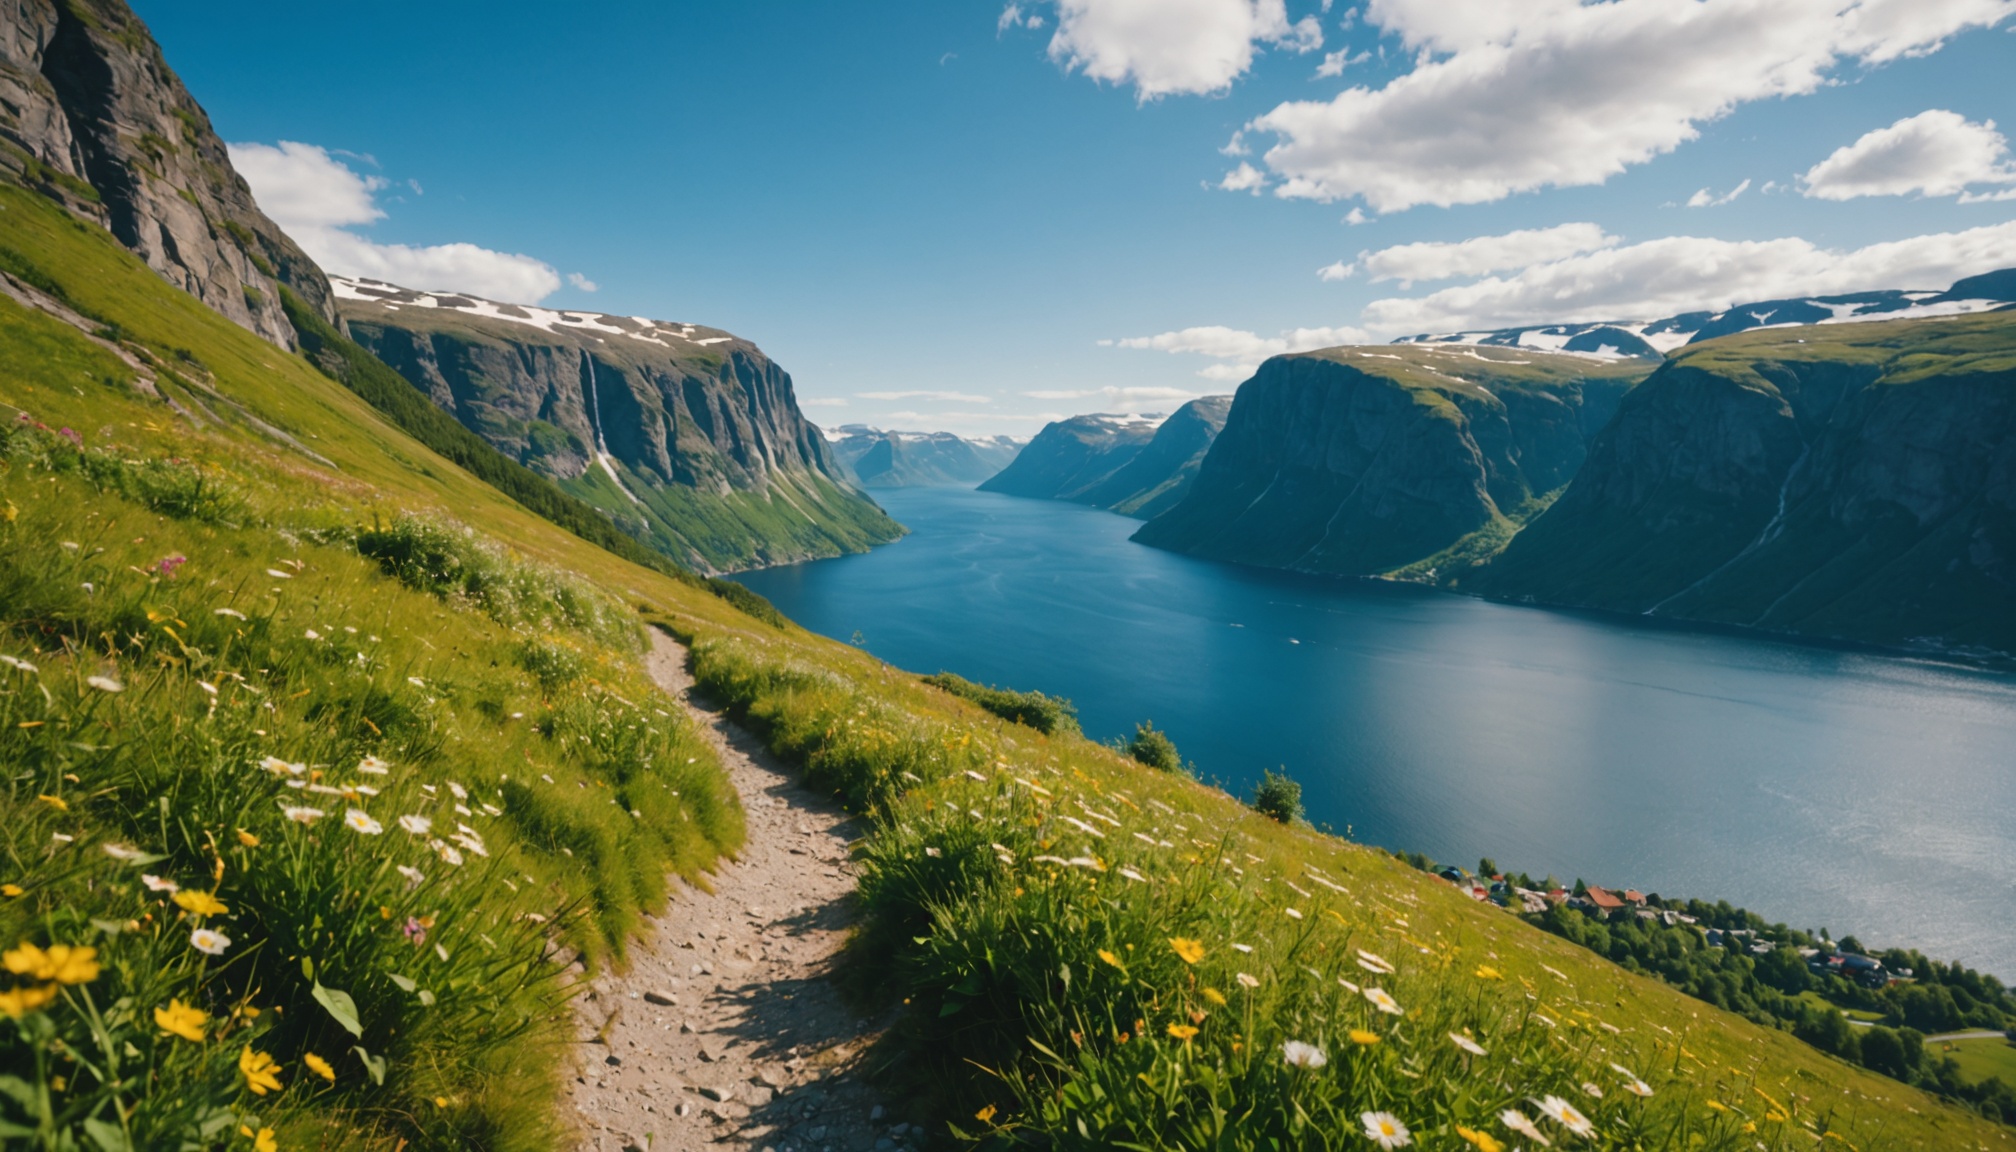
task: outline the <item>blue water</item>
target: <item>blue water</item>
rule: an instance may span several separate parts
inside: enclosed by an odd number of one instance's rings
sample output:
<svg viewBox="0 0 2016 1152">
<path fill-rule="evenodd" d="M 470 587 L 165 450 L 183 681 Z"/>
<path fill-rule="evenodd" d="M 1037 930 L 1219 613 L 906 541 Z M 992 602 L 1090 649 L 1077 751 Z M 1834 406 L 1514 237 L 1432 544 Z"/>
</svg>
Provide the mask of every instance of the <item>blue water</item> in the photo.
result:
<svg viewBox="0 0 2016 1152">
<path fill-rule="evenodd" d="M 1151 718 L 1205 774 L 1243 796 L 1263 769 L 1283 766 L 1302 783 L 1311 819 L 1367 843 L 1411 849 L 1470 866 L 1487 854 L 1504 867 L 1674 895 L 1724 898 L 1776 920 L 1858 936 L 1871 947 L 1905 944 L 2005 976 L 2016 974 L 2016 678 L 1933 663 L 1487 602 L 1410 588 L 1333 581 L 1200 561 L 1130 543 L 1137 521 L 1072 505 L 952 489 L 882 491 L 876 497 L 913 535 L 872 553 L 738 576 L 808 628 L 864 646 L 894 665 L 1071 697 L 1094 738 L 1112 738 Z"/>
</svg>

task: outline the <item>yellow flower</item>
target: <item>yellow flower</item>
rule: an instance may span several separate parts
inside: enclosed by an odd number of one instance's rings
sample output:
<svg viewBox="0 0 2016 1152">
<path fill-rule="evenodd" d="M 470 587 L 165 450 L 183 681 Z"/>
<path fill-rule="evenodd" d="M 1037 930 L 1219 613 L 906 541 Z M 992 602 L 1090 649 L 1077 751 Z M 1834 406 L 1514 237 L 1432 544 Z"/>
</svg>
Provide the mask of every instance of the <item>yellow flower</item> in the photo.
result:
<svg viewBox="0 0 2016 1152">
<path fill-rule="evenodd" d="M 1102 961 L 1116 968 L 1125 969 L 1119 957 L 1114 953 L 1108 950 L 1100 949 L 1097 954 Z"/>
<path fill-rule="evenodd" d="M 989 1123 L 997 1111 L 996 1107 L 990 1104 L 975 1113 L 975 1118 L 983 1123 Z"/>
<path fill-rule="evenodd" d="M 1710 1099 L 1705 1101 L 1707 1107 L 1715 1111 L 1725 1113 L 1730 1110 L 1726 1105 L 1716 1100 Z"/>
<path fill-rule="evenodd" d="M 227 913 L 228 907 L 209 893 L 190 890 L 176 892 L 172 898 L 174 903 L 186 911 L 196 916 L 222 915 Z"/>
<path fill-rule="evenodd" d="M 1493 981 L 1504 979 L 1503 974 L 1497 969 L 1488 965 L 1480 965 L 1474 972 L 1475 977 L 1481 980 Z"/>
<path fill-rule="evenodd" d="M 208 1019 L 207 1014 L 201 1010 L 184 1004 L 178 999 L 172 999 L 167 1007 L 154 1009 L 154 1017 L 157 1024 L 163 1031 L 199 1043 L 205 1039 L 204 1027 Z"/>
<path fill-rule="evenodd" d="M 237 839 L 242 846 L 250 848 L 259 846 L 260 840 L 257 836 L 242 829 L 236 829 Z"/>
<path fill-rule="evenodd" d="M 47 804 L 61 811 L 69 812 L 69 806 L 65 800 L 57 796 L 44 794 L 37 797 L 39 801 Z"/>
<path fill-rule="evenodd" d="M 246 1087 L 256 1095 L 263 1095 L 270 1091 L 279 1090 L 282 1086 L 276 1075 L 281 1066 L 268 1055 L 256 1052 L 248 1046 L 242 1050 L 238 1063 L 238 1067 L 246 1082 Z"/>
<path fill-rule="evenodd" d="M 75 985 L 94 980 L 100 973 L 95 948 L 53 945 L 46 951 L 30 943 L 24 943 L 0 956 L 8 971 L 34 979 Z"/>
<path fill-rule="evenodd" d="M 1200 993 L 1208 1002 L 1221 1007 L 1225 1006 L 1227 1002 L 1223 994 L 1214 988 L 1207 987 L 1200 989 Z"/>
<path fill-rule="evenodd" d="M 437 1096 L 433 1099 L 437 1107 L 444 1109 L 448 1108 L 449 1102 L 445 1096 Z"/>
<path fill-rule="evenodd" d="M 0 896 L 4 896 L 8 898 L 13 898 L 21 896 L 24 891 L 20 886 L 12 883 L 0 884 Z"/>
<path fill-rule="evenodd" d="M 278 1145 L 274 1130 L 270 1128 L 261 1128 L 256 1133 L 247 1126 L 241 1125 L 239 1130 L 241 1135 L 253 1139 L 255 1152 L 278 1152 Z"/>
<path fill-rule="evenodd" d="M 1455 1130 L 1458 1136 L 1481 1152 L 1503 1152 L 1504 1144 L 1488 1133 L 1458 1125 Z"/>
<path fill-rule="evenodd" d="M 1177 937 L 1169 939 L 1169 943 L 1177 955 L 1188 964 L 1195 965 L 1203 959 L 1206 951 L 1202 942 L 1194 939 Z"/>
<path fill-rule="evenodd" d="M 328 1081 L 333 1083 L 335 1079 L 335 1071 L 329 1063 L 314 1053 L 305 1053 L 303 1057 L 303 1062 L 309 1070 Z"/>
<path fill-rule="evenodd" d="M 1375 1033 L 1361 1029 L 1350 1029 L 1349 1038 L 1353 1043 L 1363 1046 L 1369 1046 L 1378 1044 L 1381 1038 Z"/>
<path fill-rule="evenodd" d="M 1173 1038 L 1187 1042 L 1193 1038 L 1199 1033 L 1199 1029 L 1195 1026 L 1173 1023 L 1167 1026 L 1168 1035 Z"/>
<path fill-rule="evenodd" d="M 57 985 L 49 985 L 20 987 L 0 994 L 0 1014 L 16 1019 L 38 1010 L 53 1000 L 58 994 Z"/>
</svg>

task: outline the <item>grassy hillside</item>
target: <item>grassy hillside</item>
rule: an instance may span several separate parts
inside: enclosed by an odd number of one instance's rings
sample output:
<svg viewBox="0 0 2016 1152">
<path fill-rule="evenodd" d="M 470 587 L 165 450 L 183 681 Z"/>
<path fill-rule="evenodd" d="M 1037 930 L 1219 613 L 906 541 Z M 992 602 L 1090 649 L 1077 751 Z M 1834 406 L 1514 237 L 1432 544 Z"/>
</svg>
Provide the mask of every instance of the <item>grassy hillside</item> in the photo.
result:
<svg viewBox="0 0 2016 1152">
<path fill-rule="evenodd" d="M 1538 1106 L 1553 1096 L 1589 1114 L 1604 1148 L 1806 1149 L 1827 1133 L 1856 1149 L 2011 1147 L 2004 1132 L 1554 940 L 1376 852 L 1262 819 L 1223 795 L 1072 737 L 1047 738 L 888 668 L 867 654 L 747 615 L 692 582 L 624 560 L 546 522 L 410 436 L 332 378 L 227 323 L 34 195 L 0 187 L 0 269 L 67 302 L 96 334 L 0 298 L 0 677 L 0 950 L 0 1114 L 9 1147 L 555 1148 L 570 970 L 544 956 L 618 964 L 638 914 L 661 902 L 668 873 L 694 878 L 740 841 L 740 815 L 703 743 L 655 699 L 636 659 L 641 616 L 694 642 L 698 674 L 811 779 L 873 817 L 861 854 L 865 923 L 854 950 L 875 996 L 908 1003 L 886 1046 L 897 1070 L 974 1142 L 1029 1137 L 1062 1147 L 1363 1147 L 1364 1112 L 1392 1112 L 1425 1148 L 1525 1146 L 1498 1118 L 1516 1108 L 1562 1147 L 1584 1144 Z"/>
</svg>

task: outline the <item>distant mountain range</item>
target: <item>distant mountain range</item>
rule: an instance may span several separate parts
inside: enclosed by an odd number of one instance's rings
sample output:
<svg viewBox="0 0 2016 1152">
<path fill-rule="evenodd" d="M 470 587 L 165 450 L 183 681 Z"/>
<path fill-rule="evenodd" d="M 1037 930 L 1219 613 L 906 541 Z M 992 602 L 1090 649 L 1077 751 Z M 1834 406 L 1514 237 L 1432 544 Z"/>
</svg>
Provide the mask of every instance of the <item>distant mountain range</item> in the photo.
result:
<svg viewBox="0 0 2016 1152">
<path fill-rule="evenodd" d="M 849 424 L 825 431 L 834 454 L 866 488 L 961 486 L 979 484 L 1010 464 L 1028 442 L 1026 438 L 1006 436 L 964 437 L 948 432 L 923 432 L 883 430 L 860 424 Z"/>
<path fill-rule="evenodd" d="M 1654 358 L 1693 343 L 1760 328 L 1942 317 L 2016 307 L 2016 268 L 1960 280 L 1945 291 L 1886 290 L 1843 295 L 1788 298 L 1745 304 L 1717 312 L 1695 311 L 1655 320 L 1586 322 L 1409 336 L 1395 343 L 1445 343 L 1526 348 L 1543 351 Z"/>
<path fill-rule="evenodd" d="M 1081 503 L 1145 519 L 1174 506 L 1183 497 L 1231 408 L 1232 397 L 1220 396 L 1194 399 L 1171 415 L 1099 414 L 1079 416 L 1047 425 L 1006 469 L 980 486 L 983 491 Z"/>
</svg>

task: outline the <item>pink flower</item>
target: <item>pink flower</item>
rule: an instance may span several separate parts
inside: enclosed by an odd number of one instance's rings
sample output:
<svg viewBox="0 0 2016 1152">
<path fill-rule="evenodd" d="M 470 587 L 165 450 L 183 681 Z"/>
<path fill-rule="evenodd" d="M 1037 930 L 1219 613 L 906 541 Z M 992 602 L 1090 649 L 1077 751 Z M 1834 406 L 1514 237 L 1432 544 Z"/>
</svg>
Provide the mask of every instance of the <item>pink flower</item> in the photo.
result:
<svg viewBox="0 0 2016 1152">
<path fill-rule="evenodd" d="M 83 445 L 83 439 L 81 435 L 70 428 L 66 426 L 59 430 L 58 435 L 73 442 L 80 449 Z"/>
<path fill-rule="evenodd" d="M 178 568 L 187 563 L 187 558 L 179 554 L 174 554 L 163 558 L 154 565 L 154 570 L 163 577 L 172 579 Z"/>
<path fill-rule="evenodd" d="M 417 918 L 408 916 L 403 930 L 406 937 L 416 946 L 422 945 L 426 937 L 426 929 Z"/>
</svg>

